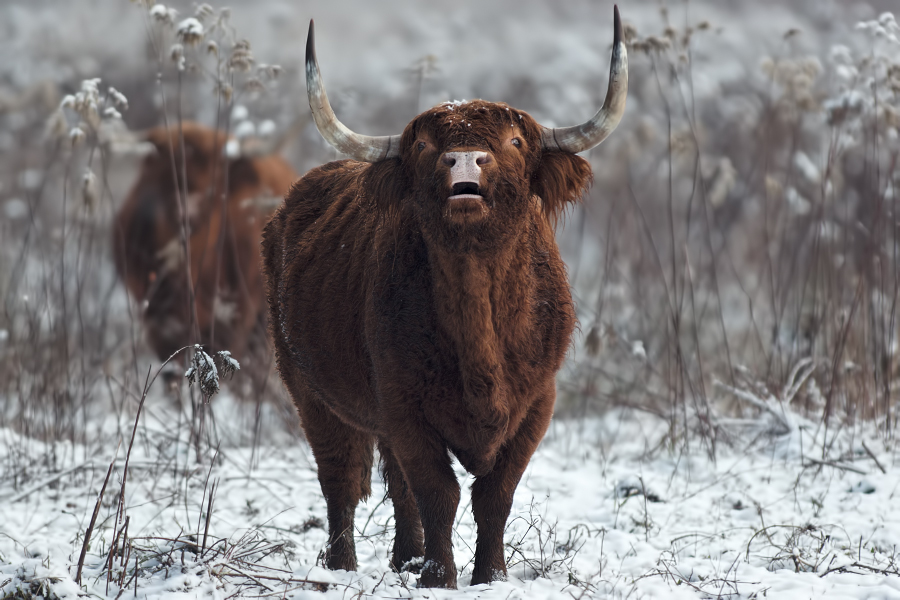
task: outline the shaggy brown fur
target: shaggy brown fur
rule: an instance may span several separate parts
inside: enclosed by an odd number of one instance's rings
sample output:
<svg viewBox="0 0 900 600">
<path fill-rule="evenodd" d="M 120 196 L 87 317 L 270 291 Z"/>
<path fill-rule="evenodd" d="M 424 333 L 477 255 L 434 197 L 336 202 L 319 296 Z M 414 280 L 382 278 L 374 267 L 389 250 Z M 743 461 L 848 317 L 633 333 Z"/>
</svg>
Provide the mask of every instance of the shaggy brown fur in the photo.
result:
<svg viewBox="0 0 900 600">
<path fill-rule="evenodd" d="M 477 478 L 472 489 L 472 507 L 477 525 L 473 585 L 506 577 L 502 537 L 518 481 L 550 422 L 555 399 L 555 377 L 569 345 L 575 318 L 564 265 L 555 242 L 552 223 L 568 203 L 578 201 L 592 178 L 588 163 L 574 154 L 542 151 L 540 127 L 529 115 L 504 104 L 474 101 L 438 106 L 421 114 L 404 129 L 399 157 L 371 164 L 345 160 L 315 168 L 296 183 L 264 231 L 263 248 L 270 321 L 279 371 L 294 400 L 317 462 L 319 478 L 328 507 L 329 533 L 326 562 L 331 569 L 356 569 L 352 516 L 359 501 L 369 496 L 373 448 L 377 443 L 397 522 L 391 566 L 399 570 L 412 558 L 425 556 L 419 586 L 456 588 L 457 573 L 451 546 L 451 530 L 461 491 L 451 465 L 451 453 Z M 451 204 L 450 167 L 441 159 L 448 151 L 484 151 L 493 159 L 483 164 L 478 190 L 484 202 Z"/>
<path fill-rule="evenodd" d="M 115 265 L 130 294 L 140 303 L 148 342 L 161 361 L 186 344 L 201 342 L 214 350 L 227 349 L 242 362 L 252 355 L 261 363 L 267 351 L 263 287 L 259 250 L 262 227 L 275 205 L 270 198 L 282 196 L 299 176 L 278 156 L 229 160 L 224 157 L 225 134 L 194 123 L 183 123 L 184 167 L 183 171 L 178 127 L 151 129 L 146 138 L 156 149 L 144 159 L 139 178 L 116 216 L 113 235 Z M 186 197 L 181 199 L 187 213 L 188 246 L 190 257 L 190 286 L 182 239 L 182 215 L 175 186 L 183 193 L 182 173 L 186 173 Z"/>
</svg>

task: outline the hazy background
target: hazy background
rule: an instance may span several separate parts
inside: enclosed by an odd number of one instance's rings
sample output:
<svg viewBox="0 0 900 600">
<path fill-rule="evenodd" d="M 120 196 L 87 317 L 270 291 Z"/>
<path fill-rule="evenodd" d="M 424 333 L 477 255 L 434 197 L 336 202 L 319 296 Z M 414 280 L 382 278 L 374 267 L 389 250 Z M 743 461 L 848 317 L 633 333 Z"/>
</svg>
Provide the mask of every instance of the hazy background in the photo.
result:
<svg viewBox="0 0 900 600">
<path fill-rule="evenodd" d="M 585 156 L 594 166 L 595 183 L 583 205 L 571 211 L 558 231 L 578 303 L 580 328 L 561 382 L 560 415 L 628 404 L 654 411 L 678 428 L 695 427 L 712 436 L 711 415 L 757 410 L 737 403 L 728 389 L 760 385 L 781 386 L 796 367 L 811 367 L 815 390 L 803 389 L 794 402 L 805 411 L 851 419 L 861 415 L 891 423 L 896 392 L 897 154 L 897 98 L 900 75 L 895 21 L 859 30 L 857 22 L 877 19 L 891 2 L 791 1 L 622 2 L 620 12 L 629 29 L 630 90 L 625 118 L 614 136 Z M 120 120 L 105 117 L 103 131 L 137 130 L 185 117 L 211 125 L 223 114 L 231 131 L 252 132 L 269 119 L 279 132 L 308 115 L 302 64 L 309 18 L 316 18 L 318 56 L 336 113 L 349 127 L 366 134 L 397 134 L 416 113 L 444 100 L 481 98 L 506 102 L 528 111 L 544 125 L 571 125 L 592 116 L 605 95 L 612 35 L 612 3 L 585 0 L 416 2 L 238 0 L 229 4 L 231 33 L 216 32 L 222 58 L 235 40 L 248 39 L 255 63 L 249 73 L 223 70 L 205 50 L 206 40 L 186 52 L 188 69 L 179 80 L 169 55 L 176 28 L 156 21 L 142 2 L 7 0 L 0 5 L 0 154 L 0 396 L 5 404 L 0 423 L 34 419 L 48 402 L 59 419 L 116 396 L 110 381 L 131 390 L 153 357 L 142 344 L 139 321 L 111 267 L 109 222 L 135 177 L 137 159 L 114 151 L 108 136 L 92 136 L 74 150 L 63 133 L 79 122 L 72 111 L 57 112 L 61 99 L 95 76 L 124 93 L 130 101 Z M 337 156 L 307 122 L 284 152 L 299 173 Z M 282 67 L 277 81 L 264 80 L 265 91 L 240 91 L 263 64 Z M 92 206 L 85 205 L 82 175 L 89 168 L 101 183 Z M 236 86 L 231 101 L 215 96 L 214 81 L 223 78 Z M 197 12 L 196 3 L 174 2 L 176 24 Z M 222 5 L 213 4 L 204 26 L 219 18 Z"/>
</svg>

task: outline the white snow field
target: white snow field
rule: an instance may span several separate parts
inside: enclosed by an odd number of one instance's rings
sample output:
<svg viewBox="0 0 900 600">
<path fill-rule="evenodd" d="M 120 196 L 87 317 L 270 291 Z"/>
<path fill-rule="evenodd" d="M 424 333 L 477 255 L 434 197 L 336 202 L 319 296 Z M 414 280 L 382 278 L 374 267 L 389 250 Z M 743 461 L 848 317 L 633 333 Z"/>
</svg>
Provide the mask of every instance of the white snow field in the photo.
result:
<svg viewBox="0 0 900 600">
<path fill-rule="evenodd" d="M 509 580 L 470 587 L 476 531 L 467 497 L 471 478 L 458 471 L 463 491 L 454 536 L 459 590 L 417 589 L 417 574 L 391 572 L 392 511 L 376 468 L 372 496 L 356 510 L 358 572 L 331 572 L 320 566 L 326 539 L 325 507 L 312 455 L 298 430 L 265 405 L 261 419 L 226 391 L 214 398 L 203 421 L 153 386 L 138 419 L 140 389 L 150 359 L 138 311 L 113 273 L 110 224 L 141 164 L 137 156 L 112 154 L 65 100 L 89 86 L 103 99 L 102 124 L 121 134 L 176 121 L 176 114 L 211 125 L 227 114 L 237 137 L 287 130 L 308 112 L 302 64 L 309 18 L 316 18 L 318 55 L 336 113 L 352 129 L 369 135 L 397 134 L 417 113 L 439 102 L 475 97 L 511 103 L 549 126 L 579 123 L 596 111 L 606 89 L 612 29 L 612 0 L 235 0 L 207 5 L 191 0 L 7 0 L 0 2 L 0 316 L 0 600 L 43 598 L 327 598 L 900 599 L 900 475 L 896 419 L 900 385 L 900 227 L 900 73 L 898 0 L 618 1 L 631 46 L 628 108 L 617 133 L 589 154 L 596 182 L 584 202 L 560 223 L 557 237 L 568 266 L 580 323 L 559 379 L 558 415 L 518 487 L 505 535 Z M 299 173 L 338 157 L 308 121 L 283 154 Z M 251 40 L 255 68 L 241 75 L 254 85 L 226 99 L 219 78 L 243 38 Z M 275 64 L 281 77 L 255 90 Z"/>
<path fill-rule="evenodd" d="M 669 443 L 663 423 L 647 414 L 615 411 L 603 418 L 555 421 L 520 483 L 505 535 L 509 581 L 469 587 L 475 538 L 474 523 L 467 500 L 470 477 L 458 470 L 464 489 L 455 529 L 455 559 L 459 570 L 458 591 L 416 589 L 417 575 L 392 573 L 388 565 L 393 513 L 378 472 L 373 472 L 373 495 L 355 514 L 359 572 L 327 571 L 319 563 L 326 540 L 325 503 L 318 486 L 313 456 L 304 441 L 269 436 L 255 449 L 222 423 L 240 424 L 242 408 L 225 397 L 213 400 L 219 452 L 203 441 L 199 460 L 188 442 L 189 426 L 176 426 L 172 405 L 151 397 L 137 427 L 118 526 L 116 520 L 131 426 L 111 419 L 90 436 L 92 443 L 40 442 L 3 429 L 0 433 L 2 523 L 0 527 L 0 597 L 211 598 L 270 596 L 301 598 L 859 598 L 900 598 L 896 543 L 900 536 L 897 495 L 900 479 L 896 448 L 875 432 L 827 431 L 786 412 L 787 433 L 765 420 L 747 423 L 728 445 L 719 442 L 714 462 L 703 447 Z M 112 459 L 116 459 L 84 561 L 81 587 L 75 581 L 83 539 Z M 108 562 L 114 529 L 125 552 Z"/>
</svg>

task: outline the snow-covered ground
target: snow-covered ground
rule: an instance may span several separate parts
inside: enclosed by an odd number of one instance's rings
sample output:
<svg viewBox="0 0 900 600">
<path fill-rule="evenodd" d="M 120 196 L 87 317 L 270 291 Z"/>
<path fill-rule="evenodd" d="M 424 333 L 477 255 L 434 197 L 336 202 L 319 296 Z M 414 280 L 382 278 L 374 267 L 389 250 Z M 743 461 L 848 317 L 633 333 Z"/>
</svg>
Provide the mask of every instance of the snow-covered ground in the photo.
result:
<svg viewBox="0 0 900 600">
<path fill-rule="evenodd" d="M 168 0 L 181 16 L 167 25 L 152 18 L 152 2 L 5 0 L 0 6 L 0 217 L 0 598 L 177 598 L 278 596 L 328 598 L 900 598 L 898 487 L 900 473 L 893 421 L 898 400 L 897 229 L 883 226 L 897 219 L 900 59 L 895 0 L 759 2 L 637 0 L 620 4 L 623 20 L 635 29 L 627 114 L 615 136 L 591 154 L 595 189 L 558 231 L 578 304 L 580 331 L 561 377 L 557 419 L 518 488 L 506 535 L 510 581 L 470 587 L 475 530 L 465 491 L 454 534 L 459 591 L 417 590 L 416 576 L 389 571 L 392 513 L 377 472 L 371 497 L 356 513 L 359 573 L 330 572 L 317 565 L 326 540 L 324 504 L 309 447 L 272 412 L 254 437 L 254 410 L 222 396 L 214 400 L 199 443 L 191 441 L 198 422 L 152 387 L 126 463 L 147 354 L 136 313 L 114 276 L 108 246 L 110 219 L 135 178 L 137 159 L 119 156 L 106 168 L 94 142 L 58 156 L 47 139 L 62 99 L 96 76 L 129 96 L 123 123 L 136 130 L 174 118 L 176 97 L 186 116 L 212 125 L 220 106 L 207 73 L 177 84 L 169 58 L 177 22 L 203 11 L 193 0 Z M 340 119 L 364 134 L 397 133 L 420 109 L 445 100 L 476 97 L 508 101 L 548 125 L 577 123 L 594 112 L 605 90 L 613 3 L 588 0 L 422 2 L 415 0 L 232 0 L 231 24 L 251 42 L 257 64 L 280 64 L 284 74 L 264 95 L 244 95 L 231 108 L 234 130 L 284 128 L 306 110 L 302 60 L 309 18 L 316 17 L 323 73 Z M 300 173 L 336 156 L 309 123 L 285 154 Z M 714 383 L 729 376 L 785 389 L 786 409 L 755 384 L 736 389 Z M 89 207 L 80 170 L 89 165 L 103 182 L 99 206 Z M 878 244 L 885 262 L 869 268 Z M 151 41 L 165 40 L 158 64 Z M 821 425 L 823 412 L 833 414 L 831 430 Z M 665 422 L 649 413 L 686 416 Z M 702 178 L 707 199 L 694 194 Z M 193 52 L 214 62 L 202 45 Z"/>
<path fill-rule="evenodd" d="M 699 443 L 693 448 L 667 441 L 665 425 L 644 413 L 614 412 L 601 419 L 556 420 L 520 483 L 505 535 L 509 581 L 469 587 L 475 538 L 474 523 L 464 490 L 455 529 L 455 556 L 460 575 L 458 591 L 416 589 L 416 575 L 391 573 L 388 564 L 393 514 L 377 472 L 373 474 L 373 496 L 356 510 L 358 572 L 331 572 L 318 565 L 326 541 L 325 510 L 310 449 L 303 441 L 271 435 L 258 447 L 239 441 L 245 409 L 223 397 L 213 401 L 219 451 L 201 443 L 200 462 L 188 443 L 189 425 L 176 426 L 171 403 L 151 397 L 139 422 L 125 482 L 126 556 L 108 560 L 132 426 L 111 420 L 90 434 L 91 443 L 43 442 L 0 430 L 0 506 L 0 597 L 191 598 L 268 595 L 301 598 L 419 597 L 424 598 L 900 598 L 896 543 L 900 536 L 896 496 L 900 484 L 897 449 L 874 432 L 826 431 L 789 414 L 790 433 L 766 434 L 765 421 L 717 447 L 715 461 Z M 75 583 L 79 553 L 110 462 L 116 458 L 84 562 L 81 590 Z M 205 518 L 213 488 L 212 511 Z"/>
</svg>

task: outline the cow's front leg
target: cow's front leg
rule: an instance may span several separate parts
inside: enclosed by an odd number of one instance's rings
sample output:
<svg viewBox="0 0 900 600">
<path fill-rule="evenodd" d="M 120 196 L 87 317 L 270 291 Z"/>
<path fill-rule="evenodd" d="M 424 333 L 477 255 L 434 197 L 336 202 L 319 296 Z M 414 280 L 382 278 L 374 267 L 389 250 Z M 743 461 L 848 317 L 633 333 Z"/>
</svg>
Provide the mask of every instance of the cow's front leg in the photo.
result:
<svg viewBox="0 0 900 600">
<path fill-rule="evenodd" d="M 551 390 L 547 396 L 532 407 L 513 437 L 501 449 L 493 468 L 489 473 L 477 478 L 472 487 L 472 508 L 477 527 L 476 550 L 471 584 L 488 583 L 495 580 L 505 580 L 507 575 L 504 553 L 503 537 L 506 523 L 509 516 L 516 487 L 532 455 L 549 426 L 556 390 Z"/>
<path fill-rule="evenodd" d="M 415 499 L 424 533 L 425 553 L 418 587 L 441 587 L 453 589 L 457 588 L 457 573 L 452 550 L 452 528 L 460 496 L 460 488 L 451 464 L 450 456 L 439 435 L 429 427 L 418 423 L 406 425 L 394 423 L 391 437 L 388 442 L 403 472 Z"/>
<path fill-rule="evenodd" d="M 402 571 L 409 561 L 424 556 L 424 545 L 421 521 L 415 499 L 393 452 L 383 440 L 379 440 L 378 448 L 381 455 L 384 475 L 388 494 L 392 501 L 394 507 L 395 523 L 395 536 L 391 558 L 391 567 L 398 572 Z M 421 565 L 413 565 L 406 568 L 410 571 L 418 573 L 421 569 Z"/>
</svg>

